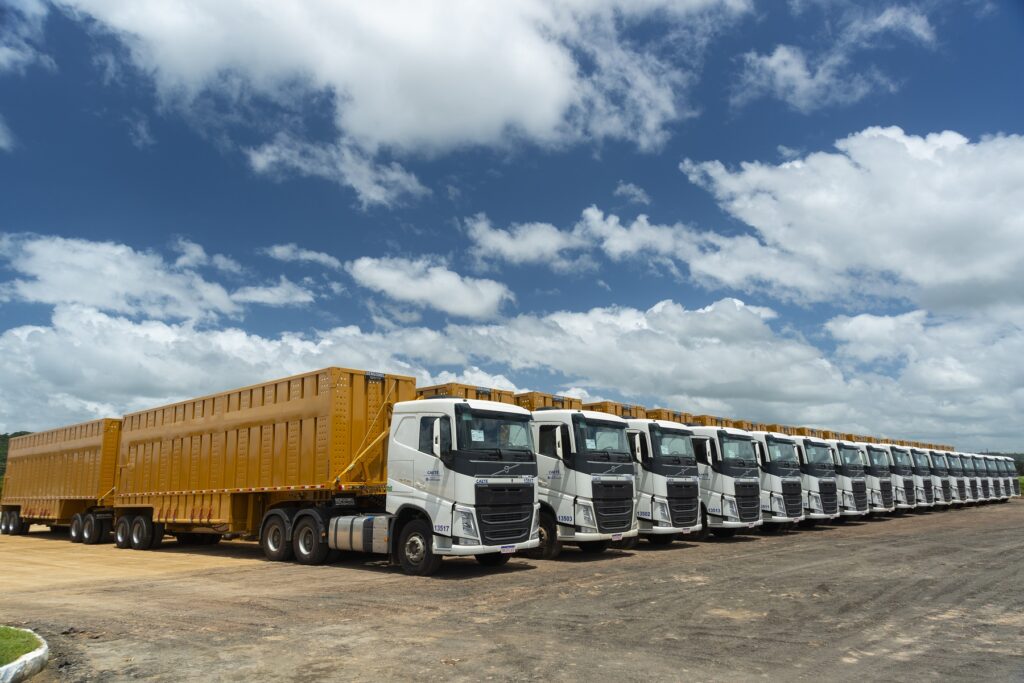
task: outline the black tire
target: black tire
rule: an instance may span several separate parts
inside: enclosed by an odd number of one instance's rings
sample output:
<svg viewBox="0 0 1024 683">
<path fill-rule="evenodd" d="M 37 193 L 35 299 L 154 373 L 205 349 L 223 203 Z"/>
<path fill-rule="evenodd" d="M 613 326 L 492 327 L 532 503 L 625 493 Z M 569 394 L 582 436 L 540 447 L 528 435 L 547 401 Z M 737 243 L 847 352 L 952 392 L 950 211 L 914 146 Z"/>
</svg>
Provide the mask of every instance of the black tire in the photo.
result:
<svg viewBox="0 0 1024 683">
<path fill-rule="evenodd" d="M 135 550 L 147 550 L 152 546 L 153 538 L 153 524 L 150 518 L 144 515 L 140 515 L 134 518 L 131 528 L 131 548 Z"/>
<path fill-rule="evenodd" d="M 69 532 L 69 540 L 73 543 L 80 543 L 84 541 L 83 536 L 84 518 L 80 513 L 76 513 L 71 520 Z"/>
<path fill-rule="evenodd" d="M 114 531 L 114 536 L 115 546 L 119 549 L 126 549 L 131 548 L 131 531 L 134 517 L 129 515 L 125 515 L 116 520 Z"/>
<path fill-rule="evenodd" d="M 511 559 L 511 554 L 497 553 L 488 553 L 490 554 L 475 555 L 476 560 L 482 565 L 488 567 L 497 567 L 505 565 Z"/>
<path fill-rule="evenodd" d="M 9 521 L 9 517 L 10 515 L 9 511 L 2 511 L 0 514 L 0 535 L 8 535 Z"/>
<path fill-rule="evenodd" d="M 82 543 L 88 545 L 95 545 L 100 543 L 103 537 L 102 521 L 96 517 L 94 513 L 88 513 L 83 517 L 80 530 Z"/>
<path fill-rule="evenodd" d="M 413 519 L 404 526 L 400 533 L 396 550 L 396 554 L 402 569 L 406 574 L 418 576 L 428 576 L 437 572 L 442 562 L 442 557 L 434 553 L 432 545 L 433 532 L 429 523 L 422 519 Z"/>
<path fill-rule="evenodd" d="M 588 542 L 580 542 L 579 547 L 580 551 L 585 554 L 598 554 L 603 553 L 609 546 L 609 541 L 590 541 Z"/>
<path fill-rule="evenodd" d="M 12 511 L 9 517 L 9 535 L 27 535 L 30 525 L 30 523 L 20 516 L 20 511 Z"/>
<path fill-rule="evenodd" d="M 215 545 L 219 544 L 222 539 L 221 535 L 217 534 L 202 534 L 200 542 L 201 545 Z"/>
<path fill-rule="evenodd" d="M 562 548 L 562 544 L 557 538 L 557 525 L 554 516 L 549 512 L 542 510 L 540 514 L 539 526 L 540 546 L 531 552 L 532 556 L 540 559 L 549 560 L 554 560 L 560 555 Z"/>
<path fill-rule="evenodd" d="M 652 534 L 645 537 L 648 543 L 658 546 L 664 546 L 669 545 L 674 542 L 678 537 L 674 534 Z"/>
<path fill-rule="evenodd" d="M 154 523 L 153 525 L 152 540 L 149 549 L 155 549 L 161 547 L 165 532 L 165 525 L 162 523 Z"/>
<path fill-rule="evenodd" d="M 639 535 L 631 537 L 628 537 L 616 542 L 612 542 L 611 547 L 616 549 L 625 550 L 632 550 L 639 544 Z"/>
<path fill-rule="evenodd" d="M 266 558 L 271 561 L 290 561 L 293 557 L 293 550 L 292 545 L 287 539 L 287 531 L 284 521 L 281 517 L 275 515 L 268 518 L 264 524 L 260 539 L 260 544 Z"/>
<path fill-rule="evenodd" d="M 692 536 L 697 540 L 703 541 L 708 539 L 709 531 L 707 510 L 703 503 L 701 505 L 701 529 Z"/>
<path fill-rule="evenodd" d="M 710 531 L 717 538 L 724 539 L 733 537 L 736 533 L 736 529 L 731 529 L 717 528 Z"/>
<path fill-rule="evenodd" d="M 175 534 L 176 541 L 179 545 L 186 546 L 194 545 L 197 543 L 196 534 L 188 532 L 180 532 Z"/>
<path fill-rule="evenodd" d="M 293 530 L 293 550 L 296 562 L 305 565 L 322 565 L 326 560 L 330 550 L 326 538 L 323 538 L 317 521 L 307 515 L 298 522 Z"/>
</svg>

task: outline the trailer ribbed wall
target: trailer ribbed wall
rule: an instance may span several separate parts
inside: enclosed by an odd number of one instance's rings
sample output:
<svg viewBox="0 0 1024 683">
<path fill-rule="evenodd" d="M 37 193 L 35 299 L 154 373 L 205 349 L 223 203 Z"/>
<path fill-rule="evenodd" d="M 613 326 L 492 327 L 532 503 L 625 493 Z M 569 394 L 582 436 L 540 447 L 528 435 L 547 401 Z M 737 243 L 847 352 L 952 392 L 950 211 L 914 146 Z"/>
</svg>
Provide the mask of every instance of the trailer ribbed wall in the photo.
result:
<svg viewBox="0 0 1024 683">
<path fill-rule="evenodd" d="M 583 404 L 583 409 L 588 410 L 607 413 L 628 419 L 642 419 L 646 417 L 646 409 L 641 406 L 626 404 L 610 401 L 598 402 Z"/>
<path fill-rule="evenodd" d="M 276 503 L 297 500 L 322 500 L 339 490 L 361 495 L 384 494 L 386 485 L 386 436 L 392 404 L 415 398 L 414 378 L 335 368 L 326 369 L 127 415 L 124 420 L 115 508 L 152 508 L 154 521 L 176 524 L 209 526 L 223 532 L 255 531 L 265 509 Z"/>
<path fill-rule="evenodd" d="M 653 420 L 670 421 L 685 424 L 691 424 L 693 420 L 693 414 L 667 409 L 647 409 L 645 418 Z"/>
<path fill-rule="evenodd" d="M 436 397 L 462 398 L 480 400 L 487 400 L 515 405 L 515 399 L 512 391 L 454 383 L 445 384 L 426 387 L 417 390 L 417 396 L 425 398 Z"/>
<path fill-rule="evenodd" d="M 583 405 L 581 399 L 566 396 L 554 395 L 536 391 L 534 392 L 524 392 L 515 395 L 515 403 L 521 407 L 531 411 L 543 408 L 551 408 L 577 410 L 582 409 Z"/>
<path fill-rule="evenodd" d="M 17 437 L 10 440 L 2 503 L 6 507 L 18 507 L 22 518 L 43 523 L 66 524 L 73 515 L 99 504 L 100 500 L 113 489 L 118 450 L 121 420 L 103 419 Z"/>
</svg>

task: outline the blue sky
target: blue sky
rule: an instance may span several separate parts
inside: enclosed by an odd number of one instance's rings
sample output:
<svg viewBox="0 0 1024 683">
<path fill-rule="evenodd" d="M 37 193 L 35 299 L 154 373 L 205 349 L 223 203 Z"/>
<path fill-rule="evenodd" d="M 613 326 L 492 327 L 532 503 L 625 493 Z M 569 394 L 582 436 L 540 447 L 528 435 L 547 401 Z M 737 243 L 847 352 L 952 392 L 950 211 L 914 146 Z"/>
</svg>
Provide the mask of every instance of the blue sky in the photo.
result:
<svg viewBox="0 0 1024 683">
<path fill-rule="evenodd" d="M 247 3 L 5 0 L 0 7 L 0 379 L 9 399 L 0 410 L 0 429 L 37 428 L 121 411 L 331 364 L 408 372 L 425 382 L 449 380 L 569 393 L 741 417 L 958 443 L 963 448 L 1017 448 L 1024 393 L 1021 277 L 1024 273 L 1024 144 L 1021 134 L 1024 9 L 1018 2 L 891 2 L 707 0 L 580 3 L 296 3 L 276 8 Z"/>
</svg>

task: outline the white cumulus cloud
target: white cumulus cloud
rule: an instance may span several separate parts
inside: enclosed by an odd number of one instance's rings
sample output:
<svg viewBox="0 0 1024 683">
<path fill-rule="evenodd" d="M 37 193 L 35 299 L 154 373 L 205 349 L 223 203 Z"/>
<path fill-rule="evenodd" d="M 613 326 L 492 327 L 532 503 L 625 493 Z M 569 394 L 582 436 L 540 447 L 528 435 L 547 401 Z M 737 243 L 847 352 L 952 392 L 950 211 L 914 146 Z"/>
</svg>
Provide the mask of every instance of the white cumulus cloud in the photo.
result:
<svg viewBox="0 0 1024 683">
<path fill-rule="evenodd" d="M 301 248 L 294 243 L 272 245 L 265 249 L 264 253 L 274 259 L 286 262 L 306 262 L 315 263 L 331 269 L 341 270 L 342 265 L 339 259 L 324 252 Z"/>
</svg>

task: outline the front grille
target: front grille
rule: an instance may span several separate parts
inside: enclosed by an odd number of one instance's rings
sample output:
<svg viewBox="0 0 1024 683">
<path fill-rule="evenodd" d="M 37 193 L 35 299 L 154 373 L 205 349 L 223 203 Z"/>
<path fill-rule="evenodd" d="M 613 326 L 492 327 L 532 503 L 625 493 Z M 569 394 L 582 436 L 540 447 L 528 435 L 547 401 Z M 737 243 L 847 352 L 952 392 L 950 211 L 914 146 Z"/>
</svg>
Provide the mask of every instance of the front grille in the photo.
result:
<svg viewBox="0 0 1024 683">
<path fill-rule="evenodd" d="M 886 508 L 891 508 L 893 505 L 893 501 L 892 482 L 889 480 L 880 481 L 880 491 L 882 502 L 882 506 Z"/>
<path fill-rule="evenodd" d="M 965 501 L 967 497 L 967 486 L 965 481 L 961 479 L 957 483 L 957 488 L 960 501 Z"/>
<path fill-rule="evenodd" d="M 976 500 L 979 498 L 978 491 L 978 486 L 977 481 L 972 479 L 970 483 L 971 491 L 972 492 L 971 497 Z"/>
<path fill-rule="evenodd" d="M 677 527 L 686 527 L 695 525 L 698 521 L 699 509 L 699 490 L 697 482 L 668 482 L 667 487 L 667 497 L 672 524 Z"/>
<path fill-rule="evenodd" d="M 997 479 L 993 481 L 994 489 L 994 495 L 997 497 L 1001 497 L 1001 481 Z"/>
<path fill-rule="evenodd" d="M 934 497 L 932 481 L 928 479 L 923 482 L 925 501 L 926 503 L 931 504 L 934 502 Z"/>
<path fill-rule="evenodd" d="M 819 493 L 821 501 L 823 514 L 835 515 L 838 511 L 838 501 L 836 485 L 834 480 L 819 480 Z"/>
<path fill-rule="evenodd" d="M 799 517 L 802 513 L 802 493 L 800 481 L 782 481 L 782 495 L 787 517 Z"/>
<path fill-rule="evenodd" d="M 862 479 L 855 479 L 852 483 L 852 492 L 856 510 L 861 511 L 867 510 L 867 499 L 866 482 Z"/>
<path fill-rule="evenodd" d="M 951 486 L 949 480 L 943 480 L 941 484 L 943 500 L 944 502 L 949 503 L 951 500 Z"/>
<path fill-rule="evenodd" d="M 480 486 L 475 489 L 477 508 L 477 515 L 481 528 L 481 539 L 484 544 L 495 545 L 523 542 L 529 539 L 534 509 L 534 492 L 532 486 L 517 484 Z"/>
<path fill-rule="evenodd" d="M 982 485 L 982 493 L 984 498 L 990 497 L 990 488 L 988 479 L 983 479 L 981 483 Z"/>
<path fill-rule="evenodd" d="M 602 533 L 611 533 L 627 531 L 633 527 L 633 483 L 628 482 L 593 482 L 592 486 L 594 507 L 597 518 L 598 529 Z"/>
<path fill-rule="evenodd" d="M 760 518 L 760 506 L 759 495 L 737 495 L 736 500 L 740 521 L 747 522 L 755 521 Z"/>
<path fill-rule="evenodd" d="M 912 479 L 908 480 L 904 478 L 904 490 L 906 498 L 906 503 L 910 505 L 916 505 L 916 497 L 914 485 Z"/>
<path fill-rule="evenodd" d="M 1015 493 L 1019 496 L 1020 494 L 1020 484 L 1019 479 L 1017 480 L 1013 480 L 1013 485 Z"/>
</svg>

